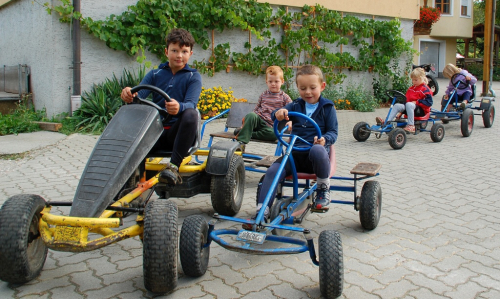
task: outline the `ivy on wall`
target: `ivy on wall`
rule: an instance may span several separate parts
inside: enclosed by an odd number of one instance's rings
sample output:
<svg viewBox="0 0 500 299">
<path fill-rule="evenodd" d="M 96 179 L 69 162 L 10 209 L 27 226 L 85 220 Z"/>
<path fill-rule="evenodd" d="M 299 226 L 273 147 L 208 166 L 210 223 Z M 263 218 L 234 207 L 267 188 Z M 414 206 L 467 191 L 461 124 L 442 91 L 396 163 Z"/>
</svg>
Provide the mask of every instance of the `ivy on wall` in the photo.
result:
<svg viewBox="0 0 500 299">
<path fill-rule="evenodd" d="M 306 5 L 298 11 L 289 12 L 287 7 L 279 7 L 275 10 L 267 3 L 259 3 L 253 0 L 140 0 L 120 15 L 111 15 L 104 20 L 96 20 L 73 13 L 73 8 L 69 0 L 62 0 L 60 6 L 50 7 L 44 4 L 49 13 L 56 12 L 60 14 L 60 21 L 67 22 L 74 18 L 79 18 L 83 27 L 90 33 L 102 40 L 112 49 L 124 51 L 132 56 L 137 55 L 139 63 L 146 62 L 145 49 L 154 54 L 163 62 L 166 58 L 164 52 L 166 34 L 173 28 L 183 28 L 191 32 L 198 43 L 211 54 L 208 60 L 193 61 L 193 66 L 202 73 L 212 76 L 217 72 L 233 69 L 247 72 L 254 75 L 262 74 L 268 65 L 280 65 L 285 71 L 285 79 L 292 79 L 294 69 L 305 63 L 314 63 L 322 68 L 328 83 L 341 83 L 346 77 L 346 71 L 371 71 L 390 78 L 398 77 L 394 69 L 395 60 L 413 52 L 410 41 L 406 41 L 402 38 L 399 20 L 378 21 L 373 18 L 362 19 L 327 9 L 319 5 L 313 6 Z M 216 44 L 214 37 L 214 30 L 220 31 L 238 29 L 249 32 L 249 41 L 245 43 L 246 52 L 231 52 L 230 43 Z M 251 46 L 252 35 L 263 41 L 265 45 Z M 279 38 L 271 38 L 271 28 L 279 33 Z M 343 46 L 349 46 L 349 51 L 343 51 Z M 353 49 L 357 50 L 356 57 L 352 55 Z"/>
</svg>

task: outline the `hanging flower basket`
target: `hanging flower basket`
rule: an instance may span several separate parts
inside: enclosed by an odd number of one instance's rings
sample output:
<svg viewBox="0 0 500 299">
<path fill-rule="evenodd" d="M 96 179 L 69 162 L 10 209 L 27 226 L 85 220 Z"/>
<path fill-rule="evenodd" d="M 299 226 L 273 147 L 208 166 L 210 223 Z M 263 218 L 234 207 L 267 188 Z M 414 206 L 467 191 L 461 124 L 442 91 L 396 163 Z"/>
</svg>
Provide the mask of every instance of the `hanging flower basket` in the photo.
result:
<svg viewBox="0 0 500 299">
<path fill-rule="evenodd" d="M 432 25 L 440 19 L 441 12 L 438 8 L 434 8 L 425 6 L 420 8 L 420 18 L 415 22 L 414 27 L 414 35 L 429 35 L 431 31 Z"/>
<path fill-rule="evenodd" d="M 419 26 L 415 25 L 414 28 L 414 35 L 429 35 L 431 32 L 431 27 L 429 26 Z"/>
</svg>

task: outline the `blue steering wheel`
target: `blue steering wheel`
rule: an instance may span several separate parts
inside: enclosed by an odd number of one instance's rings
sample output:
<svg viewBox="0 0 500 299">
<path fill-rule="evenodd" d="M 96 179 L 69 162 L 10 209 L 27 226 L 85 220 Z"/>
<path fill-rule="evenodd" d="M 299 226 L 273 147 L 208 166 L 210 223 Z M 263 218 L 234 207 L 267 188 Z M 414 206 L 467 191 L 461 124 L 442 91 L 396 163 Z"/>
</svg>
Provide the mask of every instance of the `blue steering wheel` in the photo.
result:
<svg viewBox="0 0 500 299">
<path fill-rule="evenodd" d="M 304 114 L 296 112 L 290 112 L 289 110 L 288 114 L 289 118 L 294 117 L 301 118 L 305 120 L 304 126 L 307 123 L 309 123 L 313 126 L 316 131 L 319 140 L 322 136 L 321 131 L 319 127 L 315 121 L 309 117 Z M 276 119 L 273 126 L 274 132 L 280 142 L 288 148 L 291 145 L 283 139 L 285 128 L 280 132 L 278 129 L 278 124 L 281 122 Z M 304 152 L 309 150 L 314 145 L 309 142 L 298 136 L 297 135 L 297 139 L 301 139 L 307 145 L 299 147 L 294 144 L 292 150 L 296 151 L 300 151 Z M 292 134 L 285 134 L 288 136 L 295 136 Z"/>
</svg>

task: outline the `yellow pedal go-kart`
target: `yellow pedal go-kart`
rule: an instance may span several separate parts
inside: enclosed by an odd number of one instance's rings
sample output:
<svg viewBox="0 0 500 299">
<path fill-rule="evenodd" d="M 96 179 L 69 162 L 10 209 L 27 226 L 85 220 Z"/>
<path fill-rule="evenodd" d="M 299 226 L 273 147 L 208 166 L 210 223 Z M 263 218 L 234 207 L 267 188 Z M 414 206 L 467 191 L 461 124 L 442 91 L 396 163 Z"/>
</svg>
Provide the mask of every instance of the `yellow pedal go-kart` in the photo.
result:
<svg viewBox="0 0 500 299">
<path fill-rule="evenodd" d="M 72 202 L 47 201 L 39 195 L 21 194 L 10 197 L 0 209 L 0 279 L 10 283 L 27 283 L 39 275 L 46 260 L 48 249 L 71 252 L 91 251 L 128 238 L 139 236 L 143 244 L 143 270 L 145 289 L 155 293 L 166 293 L 175 288 L 177 281 L 178 240 L 177 205 L 166 197 L 190 197 L 200 193 L 212 193 L 212 206 L 218 214 L 231 216 L 237 214 L 242 204 L 245 180 L 244 165 L 238 143 L 228 141 L 215 144 L 208 150 L 199 150 L 199 133 L 188 157 L 183 162 L 179 171 L 184 183 L 173 186 L 158 183 L 158 174 L 165 166 L 161 162 L 164 157 L 170 157 L 168 152 L 149 152 L 163 131 L 162 121 L 170 117 L 165 110 L 151 102 L 136 98 L 137 105 L 124 105 L 115 115 L 97 142 L 84 170 Z M 142 89 L 147 89 L 159 93 L 169 102 L 169 96 L 155 86 L 142 85 L 132 88 L 133 93 Z M 69 216 L 50 214 L 53 206 L 71 206 Z M 133 213 L 137 213 L 135 224 L 123 228 L 123 218 Z M 203 163 L 193 163 L 190 155 L 207 156 Z M 161 198 L 151 197 L 155 191 Z"/>
</svg>

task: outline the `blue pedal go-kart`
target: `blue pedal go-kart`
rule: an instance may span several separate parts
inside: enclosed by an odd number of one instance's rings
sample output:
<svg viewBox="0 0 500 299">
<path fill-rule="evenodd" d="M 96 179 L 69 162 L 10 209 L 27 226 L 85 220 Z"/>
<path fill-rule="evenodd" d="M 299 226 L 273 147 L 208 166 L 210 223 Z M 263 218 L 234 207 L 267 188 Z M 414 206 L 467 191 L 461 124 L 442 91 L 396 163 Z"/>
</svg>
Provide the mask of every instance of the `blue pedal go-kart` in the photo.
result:
<svg viewBox="0 0 500 299">
<path fill-rule="evenodd" d="M 469 102 L 463 108 L 460 101 L 458 103 L 458 90 L 466 89 L 470 84 L 458 78 L 459 73 L 452 76 L 451 81 L 455 87 L 454 89 L 447 99 L 442 98 L 441 105 L 441 110 L 431 109 L 431 115 L 432 119 L 441 120 L 445 125 L 451 121 L 455 121 L 459 120 L 461 124 L 460 126 L 462 135 L 465 137 L 469 137 L 472 133 L 474 122 L 474 115 L 481 115 L 483 119 L 483 123 L 486 128 L 490 128 L 493 124 L 495 115 L 495 109 L 492 102 L 496 99 L 492 97 L 484 97 L 480 100 L 475 99 L 476 86 L 472 84 L 472 94 Z M 480 111 L 480 113 L 475 114 L 474 110 Z M 478 107 L 475 103 L 480 103 Z"/>
<path fill-rule="evenodd" d="M 356 140 L 360 142 L 366 141 L 370 136 L 373 131 L 377 139 L 381 138 L 382 134 L 384 133 L 388 134 L 388 142 L 393 149 L 402 149 L 406 143 L 406 135 L 411 133 L 406 133 L 403 128 L 407 125 L 406 115 L 403 114 L 401 118 L 394 121 L 389 120 L 389 116 L 394 106 L 394 104 L 399 103 L 403 104 L 406 103 L 406 96 L 402 93 L 396 90 L 387 90 L 386 95 L 393 99 L 390 108 L 383 124 L 379 124 L 370 126 L 367 122 L 358 122 L 353 128 L 353 135 Z M 415 131 L 414 136 L 422 132 L 429 132 L 432 142 L 441 142 L 445 134 L 445 130 L 443 124 L 437 123 L 435 119 L 430 117 L 431 112 L 419 117 L 415 115 L 414 119 Z M 430 130 L 427 129 L 429 121 L 433 124 Z"/>
<path fill-rule="evenodd" d="M 286 163 L 291 163 L 292 175 L 280 183 L 278 174 L 272 183 L 270 190 L 278 189 L 274 203 L 270 210 L 269 222 L 265 221 L 264 212 L 262 208 L 254 220 L 214 214 L 214 219 L 207 223 L 204 217 L 199 215 L 191 215 L 185 219 L 181 229 L 179 249 L 182 268 L 186 275 L 196 277 L 203 275 L 207 269 L 211 243 L 215 242 L 226 249 L 243 253 L 261 255 L 296 254 L 308 251 L 313 264 L 319 265 L 319 278 L 321 294 L 326 298 L 336 298 L 341 295 L 343 287 L 343 251 L 341 237 L 337 231 L 331 230 L 322 231 L 319 236 L 319 260 L 316 253 L 311 230 L 295 225 L 302 223 L 305 217 L 312 212 L 327 212 L 323 209 L 315 210 L 312 201 L 317 188 L 314 175 L 297 173 L 293 161 L 292 150 L 305 151 L 309 150 L 312 144 L 305 147 L 296 147 L 296 141 L 301 138 L 296 135 L 284 133 L 287 128 L 278 133 L 278 121 L 274 125 L 274 129 L 279 141 L 283 143 L 286 149 L 278 173 L 284 171 Z M 359 213 L 362 226 L 365 230 L 371 230 L 377 227 L 380 218 L 382 202 L 382 193 L 380 183 L 372 180 L 364 182 L 360 197 L 356 191 L 356 182 L 377 175 L 380 168 L 380 164 L 360 163 L 351 172 L 355 178 L 331 177 L 331 179 L 348 180 L 354 180 L 354 187 L 331 185 L 330 190 L 354 192 L 354 201 L 331 200 L 332 203 L 351 204 Z M 230 221 L 251 226 L 252 230 L 236 229 L 215 229 L 216 221 Z M 317 136 L 321 138 L 321 131 L 317 124 L 310 118 L 302 114 L 294 112 L 288 112 L 289 117 L 294 121 L 304 120 L 313 125 L 317 132 Z M 331 146 L 330 158 L 332 165 L 330 175 L 335 171 L 335 148 Z M 292 195 L 286 197 L 283 191 L 284 187 L 292 187 Z M 285 233 L 303 233 L 303 238 L 285 236 Z M 273 194 L 269 191 L 262 206 L 267 206 Z M 257 193 L 261 192 L 259 187 Z"/>
</svg>

